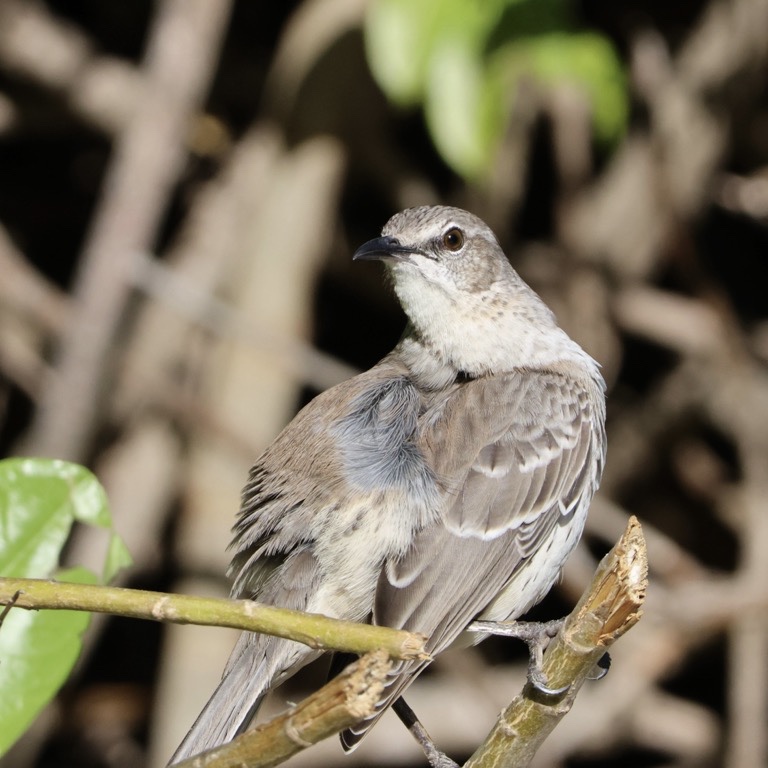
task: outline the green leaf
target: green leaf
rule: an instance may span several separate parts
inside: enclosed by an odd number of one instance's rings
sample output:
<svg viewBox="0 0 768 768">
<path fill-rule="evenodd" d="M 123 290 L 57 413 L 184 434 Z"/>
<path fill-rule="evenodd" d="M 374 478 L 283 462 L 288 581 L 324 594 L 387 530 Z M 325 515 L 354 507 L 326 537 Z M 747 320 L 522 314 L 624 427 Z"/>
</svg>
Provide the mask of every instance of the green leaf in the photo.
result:
<svg viewBox="0 0 768 768">
<path fill-rule="evenodd" d="M 104 491 L 92 473 L 80 466 L 56 460 L 40 459 L 10 459 L 0 461 L 0 576 L 47 579 L 57 570 L 62 549 L 76 521 L 110 529 L 109 549 L 104 568 L 105 577 L 111 577 L 124 565 L 130 562 L 124 544 L 111 529 L 112 521 Z M 4 753 L 23 732 L 65 681 L 81 650 L 81 638 L 89 622 L 89 613 L 68 611 L 29 611 L 11 608 L 0 628 L 0 754 Z M 61 574 L 65 579 L 84 583 L 96 583 L 96 575 L 83 568 L 73 568 Z"/>
<path fill-rule="evenodd" d="M 367 57 L 375 79 L 390 99 L 400 106 L 412 106 L 422 101 L 429 80 L 436 48 L 442 47 L 446 38 L 461 38 L 462 44 L 479 47 L 505 3 L 484 0 L 379 0 L 369 6 L 364 28 Z"/>
<path fill-rule="evenodd" d="M 490 164 L 502 122 L 502 116 L 498 108 L 502 101 L 491 97 L 495 92 L 494 83 L 487 78 L 483 62 L 476 51 L 460 37 L 440 45 L 432 57 L 425 98 L 425 114 L 427 125 L 436 147 L 444 159 L 456 172 L 468 179 L 475 179 L 483 175 Z"/>
<path fill-rule="evenodd" d="M 494 28 L 489 36 L 487 46 L 489 52 L 499 46 L 514 40 L 547 33 L 571 29 L 573 25 L 573 0 L 502 0 L 502 9 Z"/>
<path fill-rule="evenodd" d="M 430 14 L 432 10 L 429 3 L 414 3 L 410 13 L 406 4 L 392 0 L 372 4 L 365 23 L 365 37 L 367 57 L 375 79 L 391 100 L 401 106 L 416 104 L 421 99 L 424 74 L 430 50 Z"/>
<path fill-rule="evenodd" d="M 102 583 L 107 583 L 111 582 L 117 573 L 123 569 L 128 567 L 133 563 L 132 558 L 122 538 L 114 532 L 111 532 L 102 578 Z"/>
<path fill-rule="evenodd" d="M 37 612 L 15 609 L 8 613 L 0 629 L 0 722 L 3 726 L 0 730 L 0 755 L 4 753 L 28 727 L 42 708 L 47 704 L 65 681 L 81 650 L 81 639 L 90 619 L 89 613 L 73 611 L 43 611 Z M 84 569 L 72 569 L 64 575 L 66 580 L 84 583 L 96 583 L 95 575 Z"/>
<path fill-rule="evenodd" d="M 628 100 L 626 82 L 623 68 L 611 43 L 601 35 L 586 32 L 582 33 L 555 33 L 533 37 L 524 43 L 528 70 L 545 82 L 552 83 L 569 83 L 582 88 L 592 106 L 593 121 L 598 141 L 613 142 L 625 129 L 628 113 Z"/>
<path fill-rule="evenodd" d="M 489 172 L 509 120 L 521 77 L 533 77 L 546 87 L 566 82 L 582 89 L 591 105 L 596 138 L 603 143 L 613 143 L 625 129 L 628 112 L 628 95 L 623 67 L 611 43 L 599 33 L 573 31 L 573 3 L 569 0 L 376 0 L 369 5 L 365 23 L 365 37 L 368 60 L 375 79 L 390 100 L 402 107 L 423 106 L 426 122 L 435 147 L 449 166 L 466 179 L 477 181 Z"/>
</svg>

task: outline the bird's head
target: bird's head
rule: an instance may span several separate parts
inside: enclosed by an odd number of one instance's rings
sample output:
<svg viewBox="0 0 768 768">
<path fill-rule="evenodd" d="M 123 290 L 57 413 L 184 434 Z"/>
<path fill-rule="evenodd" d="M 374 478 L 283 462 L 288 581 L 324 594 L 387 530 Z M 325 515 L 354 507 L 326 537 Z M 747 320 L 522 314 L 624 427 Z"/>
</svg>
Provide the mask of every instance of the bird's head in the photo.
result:
<svg viewBox="0 0 768 768">
<path fill-rule="evenodd" d="M 550 334 L 565 336 L 557 327 L 551 312 L 513 269 L 490 228 L 478 217 L 461 209 L 444 206 L 427 206 L 404 210 L 392 217 L 383 228 L 382 235 L 362 245 L 353 256 L 357 260 L 383 260 L 392 276 L 395 291 L 419 339 L 443 363 L 473 376 L 537 363 L 549 354 L 544 338 Z"/>
<path fill-rule="evenodd" d="M 513 272 L 494 234 L 484 222 L 469 212 L 457 208 L 444 206 L 425 206 L 407 209 L 393 216 L 384 227 L 381 236 L 366 243 L 357 250 L 353 258 L 357 260 L 382 260 L 387 264 L 394 280 L 396 290 L 408 312 L 407 302 L 401 291 L 412 292 L 440 290 L 450 299 L 465 302 L 490 289 L 498 280 L 511 279 Z"/>
</svg>

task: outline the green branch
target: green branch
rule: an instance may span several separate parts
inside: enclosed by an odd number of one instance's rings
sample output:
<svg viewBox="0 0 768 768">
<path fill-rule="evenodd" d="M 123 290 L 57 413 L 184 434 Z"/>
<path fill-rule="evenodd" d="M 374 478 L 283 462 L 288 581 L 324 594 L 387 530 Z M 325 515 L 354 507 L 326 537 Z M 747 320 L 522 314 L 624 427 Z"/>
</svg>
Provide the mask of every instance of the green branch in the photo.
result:
<svg viewBox="0 0 768 768">
<path fill-rule="evenodd" d="M 529 764 L 541 744 L 570 709 L 578 691 L 608 647 L 639 621 L 647 587 L 647 553 L 641 526 L 635 517 L 631 517 L 623 536 L 599 564 L 592 582 L 545 653 L 543 668 L 548 683 L 552 688 L 569 687 L 562 697 L 544 696 L 528 684 L 503 712 L 485 741 L 465 764 L 463 768 L 523 768 Z"/>
<path fill-rule="evenodd" d="M 41 580 L 0 577 L 0 605 L 12 605 L 16 608 L 89 611 L 171 623 L 213 625 L 263 633 L 296 641 L 317 649 L 336 650 L 359 654 L 382 649 L 393 659 L 428 659 L 424 649 L 425 637 L 405 631 L 332 619 L 318 614 L 309 614 L 260 604 L 253 601 L 198 597 L 149 591 Z"/>
<path fill-rule="evenodd" d="M 402 631 L 347 622 L 262 605 L 249 601 L 206 598 L 41 580 L 0 578 L 0 605 L 29 609 L 60 609 L 102 612 L 143 619 L 224 626 L 266 633 L 301 642 L 314 648 L 341 650 L 361 654 L 376 650 L 348 669 L 346 673 L 296 707 L 231 744 L 183 763 L 191 767 L 274 766 L 295 752 L 364 718 L 377 703 L 390 658 L 411 659 L 426 658 L 423 637 Z M 528 685 L 512 702 L 465 768 L 521 768 L 529 763 L 538 748 L 570 708 L 577 693 L 606 649 L 639 620 L 647 583 L 647 554 L 640 524 L 632 517 L 623 536 L 599 565 L 592 583 L 545 653 L 543 669 L 550 687 L 569 687 L 563 697 L 545 696 Z"/>
</svg>

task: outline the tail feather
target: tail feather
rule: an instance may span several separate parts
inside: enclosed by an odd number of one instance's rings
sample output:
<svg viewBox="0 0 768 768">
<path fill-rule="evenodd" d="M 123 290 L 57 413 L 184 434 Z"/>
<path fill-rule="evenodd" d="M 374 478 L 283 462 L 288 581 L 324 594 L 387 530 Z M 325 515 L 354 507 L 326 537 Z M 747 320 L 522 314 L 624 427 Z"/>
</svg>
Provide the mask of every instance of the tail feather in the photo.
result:
<svg viewBox="0 0 768 768">
<path fill-rule="evenodd" d="M 383 715 L 426 667 L 428 663 L 420 662 L 401 662 L 390 669 L 383 693 L 372 714 L 355 725 L 340 732 L 340 741 L 345 752 L 350 752 L 356 749 L 359 744 Z"/>
<path fill-rule="evenodd" d="M 297 642 L 278 639 L 243 631 L 234 648 L 218 686 L 169 762 L 169 767 L 184 759 L 229 742 L 247 729 L 267 693 L 321 653 Z"/>
<path fill-rule="evenodd" d="M 247 728 L 269 690 L 270 680 L 268 675 L 264 674 L 265 662 L 263 658 L 261 663 L 255 669 L 247 654 L 242 654 L 230 663 L 221 681 L 167 765 L 171 766 L 185 759 L 230 741 Z"/>
</svg>

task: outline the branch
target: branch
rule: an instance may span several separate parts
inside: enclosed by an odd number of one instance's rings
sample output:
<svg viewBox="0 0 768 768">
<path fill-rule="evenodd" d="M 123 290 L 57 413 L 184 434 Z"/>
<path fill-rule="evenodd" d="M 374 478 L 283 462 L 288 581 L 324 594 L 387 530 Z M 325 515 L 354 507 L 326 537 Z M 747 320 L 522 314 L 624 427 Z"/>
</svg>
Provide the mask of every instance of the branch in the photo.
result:
<svg viewBox="0 0 768 768">
<path fill-rule="evenodd" d="M 394 659 L 428 659 L 424 646 L 425 638 L 420 635 L 379 626 L 366 625 L 260 604 L 252 601 L 200 597 L 130 589 L 44 580 L 12 578 L 0 578 L 0 605 L 13 604 L 13 608 L 67 610 L 75 610 L 114 614 L 134 618 L 185 624 L 213 625 L 263 633 L 296 641 L 317 649 L 336 650 L 359 654 L 381 649 Z"/>
<path fill-rule="evenodd" d="M 99 129 L 109 134 L 119 133 L 129 121 L 136 110 L 146 79 L 139 69 L 127 61 L 99 53 L 99 43 L 91 38 L 81 29 L 52 13 L 41 3 L 31 3 L 24 0 L 4 0 L 0 5 L 0 57 L 3 67 L 33 81 L 36 85 L 55 90 L 58 97 L 65 99 L 73 112 Z"/>
<path fill-rule="evenodd" d="M 194 597 L 126 589 L 37 580 L 0 578 L 0 604 L 29 609 L 41 608 L 87 610 L 162 621 L 216 625 L 267 633 L 304 643 L 310 647 L 362 653 L 378 649 L 381 653 L 370 655 L 295 708 L 231 743 L 179 764 L 188 768 L 242 766 L 256 767 L 275 765 L 306 747 L 366 717 L 378 701 L 388 667 L 386 656 L 407 659 L 428 658 L 423 649 L 424 638 L 402 631 L 335 620 L 246 601 Z M 579 689 L 609 646 L 639 620 L 647 586 L 647 556 L 643 534 L 637 518 L 631 517 L 622 537 L 599 565 L 592 583 L 547 650 L 542 667 L 551 688 L 569 687 L 564 697 L 545 696 L 528 685 L 505 710 L 484 743 L 467 762 L 464 768 L 519 768 L 528 764 L 547 736 L 570 709 Z"/>
<path fill-rule="evenodd" d="M 44 385 L 26 453 L 74 458 L 86 455 L 96 429 L 118 336 L 131 295 L 135 254 L 152 250 L 186 157 L 185 140 L 191 119 L 204 99 L 213 73 L 229 15 L 231 2 L 210 3 L 203 0 L 164 0 L 158 4 L 142 70 L 147 81 L 133 117 L 119 137 L 103 185 L 103 192 L 81 255 L 74 287 L 74 315 L 61 340 L 55 374 Z"/>
<path fill-rule="evenodd" d="M 298 752 L 357 723 L 374 712 L 377 703 L 383 693 L 385 680 L 391 665 L 384 650 L 368 654 L 349 666 L 325 686 L 299 704 L 270 721 L 246 733 L 229 743 L 178 763 L 176 768 L 265 768 L 279 764 Z"/>
<path fill-rule="evenodd" d="M 521 768 L 529 763 L 545 739 L 570 709 L 578 691 L 608 647 L 639 620 L 647 586 L 647 553 L 640 524 L 633 515 L 620 540 L 599 564 L 591 585 L 548 648 L 544 659 L 543 670 L 551 688 L 569 686 L 564 698 L 544 697 L 528 685 L 502 714 L 486 740 L 465 764 L 464 768 Z"/>
</svg>

